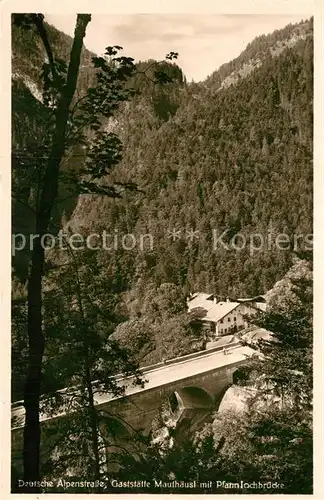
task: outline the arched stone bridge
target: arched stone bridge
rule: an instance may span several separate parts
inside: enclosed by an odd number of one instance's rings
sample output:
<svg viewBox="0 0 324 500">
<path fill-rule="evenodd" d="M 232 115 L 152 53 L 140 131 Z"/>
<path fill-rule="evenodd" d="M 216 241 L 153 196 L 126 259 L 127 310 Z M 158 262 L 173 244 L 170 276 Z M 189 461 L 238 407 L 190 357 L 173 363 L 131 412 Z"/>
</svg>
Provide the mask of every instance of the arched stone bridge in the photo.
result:
<svg viewBox="0 0 324 500">
<path fill-rule="evenodd" d="M 159 414 L 162 406 L 168 402 L 175 420 L 179 423 L 186 421 L 192 426 L 196 425 L 209 414 L 216 409 L 225 391 L 233 382 L 233 374 L 241 365 L 245 364 L 247 359 L 257 352 L 248 347 L 236 342 L 225 347 L 218 347 L 191 354 L 141 369 L 143 376 L 146 381 L 144 388 L 132 385 L 132 378 L 117 377 L 118 383 L 126 387 L 125 396 L 121 397 L 113 397 L 107 394 L 96 394 L 96 407 L 122 423 L 121 427 L 127 432 L 127 428 L 147 434 L 152 430 L 152 423 Z M 22 434 L 24 422 L 24 409 L 22 401 L 12 404 L 12 447 L 13 459 L 20 470 L 21 462 Z M 52 416 L 42 415 L 41 420 L 44 425 L 60 417 L 66 417 L 66 413 Z"/>
</svg>

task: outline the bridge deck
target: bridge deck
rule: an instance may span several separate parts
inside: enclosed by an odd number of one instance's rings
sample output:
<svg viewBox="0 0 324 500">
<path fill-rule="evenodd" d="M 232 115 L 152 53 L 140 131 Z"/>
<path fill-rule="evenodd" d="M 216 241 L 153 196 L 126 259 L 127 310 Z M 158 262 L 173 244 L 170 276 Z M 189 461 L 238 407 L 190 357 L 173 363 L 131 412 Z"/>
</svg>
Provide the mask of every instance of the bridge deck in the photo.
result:
<svg viewBox="0 0 324 500">
<path fill-rule="evenodd" d="M 172 365 L 168 365 L 142 373 L 147 381 L 144 388 L 137 386 L 132 386 L 132 380 L 123 380 L 123 384 L 126 388 L 126 396 L 176 382 L 193 376 L 201 374 L 220 368 L 243 361 L 249 356 L 256 352 L 250 348 L 240 345 L 232 348 L 227 348 L 227 354 L 224 354 L 223 350 L 211 352 L 206 351 L 205 355 L 200 357 L 181 361 Z M 97 404 L 102 404 L 114 398 L 108 398 L 105 394 L 96 396 L 96 400 Z"/>
<path fill-rule="evenodd" d="M 257 352 L 248 347 L 237 344 L 232 347 L 226 347 L 227 354 L 225 354 L 223 349 L 213 349 L 197 353 L 197 356 L 190 355 L 170 361 L 165 364 L 160 363 L 155 367 L 144 367 L 142 371 L 143 377 L 146 381 L 144 388 L 138 386 L 134 386 L 132 377 L 118 379 L 118 385 L 125 387 L 125 396 L 127 396 L 173 383 L 194 376 L 242 362 L 248 357 Z M 13 428 L 22 427 L 24 424 L 24 409 L 23 402 L 19 402 L 12 405 L 12 413 Z M 110 394 L 96 393 L 95 398 L 96 405 L 101 405 L 118 398 Z M 41 421 L 53 418 L 53 416 L 41 415 Z M 54 415 L 56 417 L 63 416 L 65 412 Z"/>
</svg>

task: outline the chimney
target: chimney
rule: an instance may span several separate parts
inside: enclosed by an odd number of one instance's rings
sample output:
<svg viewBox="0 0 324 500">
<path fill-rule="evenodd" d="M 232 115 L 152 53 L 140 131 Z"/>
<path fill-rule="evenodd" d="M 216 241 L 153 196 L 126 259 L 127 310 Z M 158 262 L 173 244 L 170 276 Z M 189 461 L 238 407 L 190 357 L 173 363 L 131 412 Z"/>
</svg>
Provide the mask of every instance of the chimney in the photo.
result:
<svg viewBox="0 0 324 500">
<path fill-rule="evenodd" d="M 217 302 L 217 297 L 218 296 L 214 295 L 214 298 L 213 301 L 215 305 Z"/>
</svg>

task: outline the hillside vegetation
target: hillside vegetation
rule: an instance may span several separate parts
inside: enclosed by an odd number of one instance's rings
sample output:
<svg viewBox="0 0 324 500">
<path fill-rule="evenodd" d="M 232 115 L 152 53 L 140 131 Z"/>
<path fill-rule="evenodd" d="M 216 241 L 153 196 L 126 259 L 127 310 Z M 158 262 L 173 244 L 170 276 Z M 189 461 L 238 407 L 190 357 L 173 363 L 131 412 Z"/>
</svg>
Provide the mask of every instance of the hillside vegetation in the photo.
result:
<svg viewBox="0 0 324 500">
<path fill-rule="evenodd" d="M 313 55 L 312 20 L 255 39 L 237 59 L 223 66 L 200 84 L 188 84 L 180 68 L 173 63 L 163 63 L 163 68 L 174 80 L 163 86 L 154 84 L 142 72 L 154 62 L 138 62 L 138 74 L 128 83 L 137 90 L 134 98 L 104 126 L 119 134 L 124 144 L 123 160 L 106 181 L 136 184 L 139 190 L 125 192 L 121 199 L 110 199 L 104 196 L 71 194 L 67 180 L 62 176 L 58 203 L 53 214 L 53 234 L 61 227 L 85 234 L 106 232 L 117 237 L 117 247 L 93 252 L 91 257 L 113 294 L 114 324 L 128 320 L 117 329 L 115 337 L 127 345 L 141 343 L 135 358 L 143 365 L 197 349 L 202 345 L 189 320 L 184 318 L 185 304 L 174 313 L 170 304 L 157 314 L 152 300 L 167 290 L 181 301 L 191 291 L 206 291 L 225 297 L 257 295 L 270 289 L 292 265 L 295 254 L 304 250 L 307 235 L 312 234 L 312 147 Z M 13 232 L 28 234 L 34 232 L 34 214 L 26 205 L 33 206 L 37 197 L 38 167 L 46 139 L 47 110 L 39 99 L 41 88 L 41 66 L 45 56 L 34 32 L 23 32 L 13 27 Z M 16 252 L 13 260 L 14 272 L 13 294 L 19 304 L 24 300 L 29 251 Z M 81 72 L 78 84 L 78 98 L 94 78 L 90 52 L 84 49 Z M 48 26 L 50 40 L 59 57 L 66 59 L 71 43 L 69 37 Z M 81 146 L 65 162 L 63 172 L 77 172 L 84 159 Z M 18 315 L 13 322 L 18 331 L 17 352 L 24 353 L 26 348 L 21 331 L 23 319 Z M 256 67 L 227 86 L 223 82 L 257 59 Z M 121 243 L 124 234 L 133 234 L 137 244 L 132 251 L 123 249 Z M 49 268 L 65 260 L 59 252 L 48 252 Z M 281 232 L 287 234 L 289 240 L 280 250 L 272 243 Z M 260 240 L 252 240 L 255 234 L 261 235 L 265 243 L 261 249 L 256 249 Z M 241 238 L 246 238 L 246 247 L 239 250 Z M 140 244 L 143 235 L 147 235 L 143 249 Z M 221 244 L 214 240 L 224 233 Z M 176 330 L 176 345 L 171 344 Z M 23 364 L 23 354 L 16 368 Z M 232 241 L 240 234 L 235 247 Z M 294 238 L 299 235 L 298 245 Z"/>
<path fill-rule="evenodd" d="M 142 90 L 108 126 L 119 133 L 124 143 L 124 159 L 113 175 L 113 180 L 136 183 L 141 192 L 116 200 L 91 195 L 61 203 L 59 217 L 63 215 L 73 228 L 82 228 L 88 232 L 103 228 L 109 233 L 140 235 L 150 233 L 154 242 L 145 252 L 118 252 L 127 286 L 131 288 L 138 268 L 158 284 L 171 281 L 189 290 L 199 289 L 230 295 L 263 293 L 289 268 L 294 247 L 293 237 L 298 234 L 306 236 L 312 232 L 312 163 L 313 47 L 311 22 L 307 21 L 255 39 L 237 59 L 222 67 L 201 84 L 187 84 L 180 70 L 174 65 L 170 66 L 178 82 L 158 88 L 141 74 L 131 84 Z M 39 103 L 29 94 L 23 75 L 29 77 L 40 88 L 40 80 L 35 69 L 40 67 L 41 56 L 31 33 L 25 41 L 15 30 L 13 34 L 14 73 L 22 76 L 15 80 L 13 97 L 14 121 L 13 151 L 15 155 L 27 142 L 27 149 L 33 141 L 39 144 L 38 134 L 44 129 L 37 125 L 42 118 Z M 284 231 L 291 239 L 290 250 L 280 250 L 267 247 L 251 255 L 250 246 L 240 251 L 213 244 L 213 229 L 219 236 L 226 230 L 225 243 L 239 232 L 246 236 L 256 233 L 276 235 Z M 257 57 L 263 63 L 236 83 L 217 91 L 221 81 Z M 50 36 L 59 55 L 65 58 L 70 44 L 70 38 L 50 27 Z M 84 73 L 80 75 L 79 92 L 87 86 L 91 77 L 89 61 L 91 54 L 84 50 Z M 23 190 L 26 199 L 31 195 L 32 187 L 25 186 L 25 176 L 16 189 Z M 182 232 L 174 242 L 169 232 L 173 227 Z M 13 226 L 21 229 L 19 207 Z M 191 229 L 199 232 L 189 241 L 185 232 Z M 281 43 L 281 52 L 273 57 L 271 49 Z M 83 160 L 81 155 L 70 161 L 72 166 Z M 297 249 L 302 250 L 306 239 L 300 238 Z M 100 258 L 111 260 L 111 253 L 106 251 Z M 28 46 L 33 57 L 25 58 Z"/>
<path fill-rule="evenodd" d="M 218 69 L 202 83 L 188 83 L 172 51 L 161 61 L 139 61 L 120 55 L 120 46 L 105 47 L 105 57 L 95 57 L 82 44 L 91 15 L 78 14 L 74 40 L 45 23 L 43 14 L 15 14 L 12 35 L 12 143 L 13 233 L 18 233 L 12 264 L 12 401 L 23 400 L 25 425 L 22 450 L 12 447 L 12 490 L 20 492 L 19 477 L 26 478 L 26 492 L 44 492 L 37 480 L 94 478 L 85 492 L 107 492 L 112 470 L 119 480 L 150 478 L 152 488 L 154 478 L 204 481 L 196 492 L 213 493 L 227 493 L 227 483 L 262 481 L 271 493 L 294 493 L 312 493 L 312 396 L 313 322 L 312 302 L 313 52 L 312 19 L 256 39 L 237 58 Z M 160 415 L 153 419 L 148 436 L 138 428 L 123 432 L 125 422 L 103 409 L 96 399 L 98 391 L 112 398 L 126 396 L 115 374 L 123 374 L 145 389 L 141 367 L 207 348 L 208 334 L 201 321 L 202 307 L 187 313 L 187 296 L 195 291 L 212 293 L 222 300 L 265 294 L 268 308 L 253 315 L 254 326 L 268 333 L 267 338 L 250 339 L 252 348 L 262 354 L 249 357 L 232 380 L 239 385 L 231 388 L 219 410 L 195 426 L 190 418 L 169 419 L 177 394 L 159 404 Z M 39 425 L 39 416 L 66 413 L 68 418 L 53 419 L 53 426 Z M 224 405 L 230 398 L 245 393 L 242 409 Z M 263 486 L 244 484 L 239 493 L 253 493 Z M 76 248 L 74 238 L 92 236 L 85 246 Z M 175 492 L 174 484 L 165 482 L 164 492 Z M 242 335 L 241 344 L 249 344 L 249 336 Z M 36 244 L 27 242 L 36 231 Z M 62 491 L 58 483 L 51 492 Z M 27 246 L 19 248 L 25 236 Z"/>
<path fill-rule="evenodd" d="M 262 65 L 237 83 L 220 91 L 213 91 L 212 77 L 202 85 L 181 84 L 179 88 L 161 89 L 161 99 L 178 102 L 176 113 L 169 112 L 168 119 L 160 116 L 155 107 L 155 90 L 149 87 L 128 106 L 112 125 L 122 137 L 125 149 L 122 163 L 114 173 L 115 179 L 136 183 L 142 192 L 126 196 L 123 200 L 113 201 L 99 197 L 80 197 L 71 221 L 72 228 L 105 229 L 109 233 L 140 235 L 150 233 L 154 241 L 149 250 L 119 253 L 126 281 L 132 283 L 139 270 L 159 284 L 172 281 L 190 291 L 199 289 L 231 296 L 264 293 L 290 267 L 293 250 L 304 250 L 306 236 L 312 232 L 312 163 L 313 47 L 311 33 L 298 40 L 275 57 L 265 51 Z M 214 249 L 213 230 L 219 235 L 226 231 L 225 242 L 229 242 L 234 235 L 241 232 L 249 240 L 250 235 L 257 233 L 274 238 L 281 233 L 286 233 L 291 241 L 284 250 L 265 245 L 261 251 L 251 252 L 249 244 L 241 251 L 219 245 Z M 186 232 L 192 230 L 200 232 L 190 241 Z M 170 233 L 174 228 L 179 231 L 180 238 L 172 239 Z M 295 246 L 294 235 L 304 235 Z"/>
</svg>

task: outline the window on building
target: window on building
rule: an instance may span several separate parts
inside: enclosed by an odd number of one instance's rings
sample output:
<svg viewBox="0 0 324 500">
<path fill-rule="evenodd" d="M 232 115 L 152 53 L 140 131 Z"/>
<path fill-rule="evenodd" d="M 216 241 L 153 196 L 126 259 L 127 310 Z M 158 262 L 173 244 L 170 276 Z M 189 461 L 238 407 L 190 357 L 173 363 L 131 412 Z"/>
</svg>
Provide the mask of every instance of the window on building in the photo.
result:
<svg viewBox="0 0 324 500">
<path fill-rule="evenodd" d="M 225 333 L 227 333 L 227 328 L 225 328 Z"/>
<path fill-rule="evenodd" d="M 236 321 L 236 319 L 238 318 L 234 317 L 234 321 Z"/>
<path fill-rule="evenodd" d="M 221 329 L 220 332 L 223 333 L 223 329 Z"/>
<path fill-rule="evenodd" d="M 228 316 L 228 322 L 232 321 L 231 320 L 230 316 L 229 318 Z"/>
<path fill-rule="evenodd" d="M 220 322 L 221 323 L 223 324 L 223 319 L 221 319 Z"/>
</svg>

